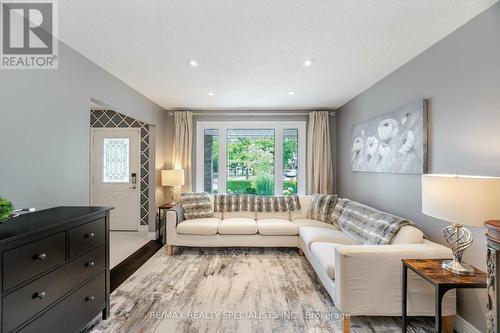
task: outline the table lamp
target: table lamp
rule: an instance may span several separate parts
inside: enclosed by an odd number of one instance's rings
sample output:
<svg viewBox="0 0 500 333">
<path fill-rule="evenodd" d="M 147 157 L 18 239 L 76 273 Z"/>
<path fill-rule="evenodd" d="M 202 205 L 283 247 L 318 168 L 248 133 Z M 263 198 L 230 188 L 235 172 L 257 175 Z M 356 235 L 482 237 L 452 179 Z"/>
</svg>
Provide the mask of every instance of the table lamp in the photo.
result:
<svg viewBox="0 0 500 333">
<path fill-rule="evenodd" d="M 162 170 L 161 173 L 161 185 L 169 188 L 170 190 L 170 194 L 172 199 L 171 204 L 175 204 L 175 187 L 178 186 L 183 186 L 184 184 L 184 170 L 182 169 L 179 169 L 175 170 Z"/>
<path fill-rule="evenodd" d="M 439 175 L 429 174 L 422 176 L 422 212 L 427 215 L 453 223 L 454 224 L 443 229 L 444 236 L 453 252 L 453 260 L 444 260 L 441 267 L 458 275 L 474 275 L 474 268 L 462 262 L 462 257 L 466 249 L 473 244 L 473 234 L 462 225 L 482 227 L 485 220 L 500 219 L 500 178 L 490 177 L 450 175 Z"/>
</svg>

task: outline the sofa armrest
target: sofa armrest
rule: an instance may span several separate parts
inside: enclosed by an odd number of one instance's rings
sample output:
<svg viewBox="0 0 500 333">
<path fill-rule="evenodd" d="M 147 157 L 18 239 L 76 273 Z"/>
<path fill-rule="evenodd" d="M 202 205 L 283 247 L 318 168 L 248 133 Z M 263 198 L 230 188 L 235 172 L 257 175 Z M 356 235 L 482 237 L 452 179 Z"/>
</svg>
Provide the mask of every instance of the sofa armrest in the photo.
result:
<svg viewBox="0 0 500 333">
<path fill-rule="evenodd" d="M 179 205 L 177 205 L 166 211 L 165 226 L 164 230 L 166 234 L 163 238 L 166 244 L 172 244 L 172 240 L 175 238 L 176 230 L 177 225 L 183 221 L 184 219 L 183 208 Z"/>
<path fill-rule="evenodd" d="M 431 259 L 452 258 L 452 253 L 450 248 L 425 240 L 421 243 L 417 244 L 385 245 L 340 245 L 336 248 L 335 257 L 335 303 L 340 311 L 354 315 L 401 315 L 402 287 L 402 259 Z M 409 271 L 408 278 L 408 315 L 420 315 L 425 316 L 434 314 L 434 289 L 432 285 L 418 276 L 413 272 Z M 443 302 L 443 315 L 455 315 L 455 293 L 448 293 Z"/>
</svg>

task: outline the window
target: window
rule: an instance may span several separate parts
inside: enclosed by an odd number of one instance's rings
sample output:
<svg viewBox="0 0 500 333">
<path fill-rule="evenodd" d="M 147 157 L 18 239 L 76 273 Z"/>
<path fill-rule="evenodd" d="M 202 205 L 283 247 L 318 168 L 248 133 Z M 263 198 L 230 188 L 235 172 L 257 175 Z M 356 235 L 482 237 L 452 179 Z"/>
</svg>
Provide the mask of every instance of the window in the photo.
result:
<svg viewBox="0 0 500 333">
<path fill-rule="evenodd" d="M 102 166 L 103 170 L 102 174 L 103 179 L 103 183 L 129 183 L 129 168 L 130 138 L 103 138 L 103 153 Z"/>
<path fill-rule="evenodd" d="M 196 183 L 197 191 L 205 191 L 211 193 L 225 193 L 271 195 L 276 194 L 301 194 L 305 192 L 305 122 L 298 121 L 273 123 L 269 122 L 218 122 L 203 121 L 197 122 L 196 159 Z"/>
<path fill-rule="evenodd" d="M 274 171 L 275 149 L 275 129 L 227 129 L 227 167 L 226 192 L 238 194 L 242 193 L 249 194 L 270 195 L 274 194 Z"/>
<path fill-rule="evenodd" d="M 285 129 L 283 136 L 283 194 L 297 194 L 298 172 L 298 151 L 299 135 L 297 129 Z"/>
<path fill-rule="evenodd" d="M 203 191 L 210 193 L 218 193 L 218 170 L 219 160 L 218 156 L 219 152 L 219 138 L 217 129 L 205 129 L 203 135 L 203 156 L 204 154 L 203 165 L 204 169 L 203 176 L 204 181 L 203 184 Z"/>
</svg>

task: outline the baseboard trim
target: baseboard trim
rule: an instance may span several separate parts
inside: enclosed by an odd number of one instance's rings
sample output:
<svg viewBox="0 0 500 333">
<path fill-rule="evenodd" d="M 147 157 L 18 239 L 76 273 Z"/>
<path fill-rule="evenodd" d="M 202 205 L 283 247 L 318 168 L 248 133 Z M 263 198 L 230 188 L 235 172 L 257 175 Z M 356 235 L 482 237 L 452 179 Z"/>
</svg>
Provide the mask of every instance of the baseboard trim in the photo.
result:
<svg viewBox="0 0 500 333">
<path fill-rule="evenodd" d="M 158 238 L 157 232 L 147 232 L 147 239 L 150 240 L 157 240 Z"/>
<path fill-rule="evenodd" d="M 454 328 L 457 333 L 481 333 L 480 331 L 467 321 L 463 318 L 457 315 L 455 317 L 455 321 Z"/>
</svg>

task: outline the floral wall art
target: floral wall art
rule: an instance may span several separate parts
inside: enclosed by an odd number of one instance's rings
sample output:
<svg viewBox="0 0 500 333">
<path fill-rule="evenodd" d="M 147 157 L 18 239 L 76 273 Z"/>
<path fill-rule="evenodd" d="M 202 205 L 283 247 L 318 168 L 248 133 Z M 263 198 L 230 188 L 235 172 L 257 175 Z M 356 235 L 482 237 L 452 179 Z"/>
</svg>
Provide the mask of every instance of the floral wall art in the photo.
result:
<svg viewBox="0 0 500 333">
<path fill-rule="evenodd" d="M 422 174 L 427 172 L 427 116 L 428 100 L 420 100 L 400 108 L 395 111 L 354 126 L 352 130 L 352 171 L 409 174 Z"/>
</svg>

